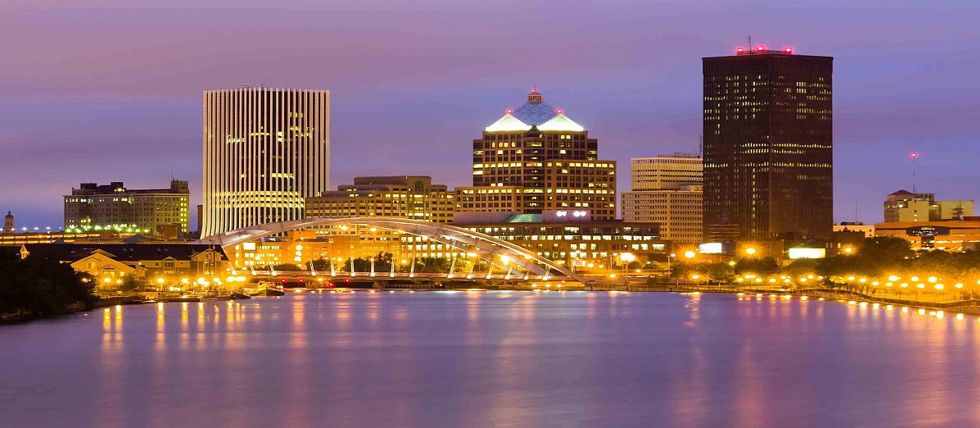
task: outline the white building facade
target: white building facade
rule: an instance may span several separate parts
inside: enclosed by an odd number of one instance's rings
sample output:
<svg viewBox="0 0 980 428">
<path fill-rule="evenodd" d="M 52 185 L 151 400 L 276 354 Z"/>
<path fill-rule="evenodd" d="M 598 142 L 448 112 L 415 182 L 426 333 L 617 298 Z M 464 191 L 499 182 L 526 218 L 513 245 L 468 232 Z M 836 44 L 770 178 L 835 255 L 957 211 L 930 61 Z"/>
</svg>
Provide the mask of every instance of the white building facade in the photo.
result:
<svg viewBox="0 0 980 428">
<path fill-rule="evenodd" d="M 660 235 L 662 239 L 682 243 L 697 243 L 703 239 L 703 189 L 702 185 L 703 161 L 698 155 L 675 154 L 631 159 L 631 191 L 622 193 L 622 218 L 628 222 L 651 222 L 660 224 Z"/>
<path fill-rule="evenodd" d="M 205 91 L 203 99 L 203 213 L 201 236 L 205 237 L 260 224 L 304 218 L 305 198 L 317 196 L 329 188 L 329 129 L 330 95 L 328 90 L 243 88 L 239 89 Z"/>
</svg>

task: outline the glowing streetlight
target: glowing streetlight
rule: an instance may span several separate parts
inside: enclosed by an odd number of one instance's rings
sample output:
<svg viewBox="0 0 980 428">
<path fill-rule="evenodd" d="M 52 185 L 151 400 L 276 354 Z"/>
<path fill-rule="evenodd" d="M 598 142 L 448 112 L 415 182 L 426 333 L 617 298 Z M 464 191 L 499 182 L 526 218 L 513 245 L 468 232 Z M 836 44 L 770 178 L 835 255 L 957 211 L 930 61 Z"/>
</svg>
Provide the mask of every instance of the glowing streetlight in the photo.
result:
<svg viewBox="0 0 980 428">
<path fill-rule="evenodd" d="M 756 255 L 758 251 L 757 248 L 753 247 L 746 247 L 744 251 L 746 255 L 751 256 L 752 256 Z"/>
<path fill-rule="evenodd" d="M 694 251 L 692 250 L 688 250 L 683 253 L 684 257 L 688 259 L 692 259 L 696 257 L 697 255 L 698 254 Z"/>
</svg>

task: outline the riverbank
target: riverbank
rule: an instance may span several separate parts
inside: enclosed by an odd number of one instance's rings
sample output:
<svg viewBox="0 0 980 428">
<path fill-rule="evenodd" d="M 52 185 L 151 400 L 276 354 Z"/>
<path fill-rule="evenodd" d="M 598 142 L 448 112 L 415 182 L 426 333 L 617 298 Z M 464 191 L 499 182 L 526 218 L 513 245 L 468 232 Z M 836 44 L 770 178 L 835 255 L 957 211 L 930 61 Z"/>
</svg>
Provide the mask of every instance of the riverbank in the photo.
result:
<svg viewBox="0 0 980 428">
<path fill-rule="evenodd" d="M 90 305 L 84 302 L 76 302 L 67 306 L 59 311 L 42 314 L 32 313 L 24 311 L 12 313 L 0 314 L 0 324 L 13 324 L 29 322 L 35 320 L 56 318 L 106 307 L 134 305 L 163 302 L 197 302 L 209 300 L 229 300 L 236 298 L 231 295 L 215 296 L 196 296 L 192 295 L 155 297 L 134 293 L 125 295 L 100 297 Z"/>
<path fill-rule="evenodd" d="M 789 289 L 774 287 L 746 287 L 727 285 L 663 285 L 622 287 L 623 290 L 642 292 L 691 292 L 785 296 L 800 298 L 804 297 L 825 300 L 834 300 L 848 303 L 853 302 L 858 303 L 863 302 L 897 306 L 964 313 L 967 314 L 980 315 L 980 299 L 940 301 L 905 299 L 874 295 L 851 290 L 823 288 Z"/>
<path fill-rule="evenodd" d="M 302 288 L 288 289 L 288 293 L 323 292 L 373 292 L 386 291 L 390 292 L 439 291 L 451 290 L 462 291 L 486 290 L 529 291 L 612 291 L 662 293 L 708 293 L 765 296 L 776 298 L 794 298 L 826 300 L 857 304 L 861 302 L 980 315 L 980 299 L 939 302 L 923 300 L 893 298 L 868 294 L 850 290 L 823 288 L 789 289 L 774 287 L 751 287 L 723 285 L 659 284 L 608 282 L 596 282 L 589 284 L 531 284 L 525 285 L 503 284 L 496 286 L 483 285 L 479 287 L 416 283 L 409 287 L 373 288 Z M 80 302 L 67 307 L 61 312 L 45 315 L 19 314 L 0 314 L 0 324 L 19 323 L 40 319 L 58 317 L 105 307 L 167 302 L 196 302 L 212 300 L 231 300 L 237 298 L 233 295 L 208 296 L 204 295 L 160 295 L 156 293 L 131 293 L 126 295 L 102 296 L 89 308 Z"/>
<path fill-rule="evenodd" d="M 21 311 L 5 313 L 0 314 L 0 325 L 7 324 L 14 324 L 27 322 L 40 319 L 54 318 L 68 315 L 80 312 L 90 311 L 96 308 L 96 306 L 89 306 L 83 302 L 75 302 L 64 307 L 62 310 L 48 313 L 41 314 L 25 311 Z"/>
</svg>

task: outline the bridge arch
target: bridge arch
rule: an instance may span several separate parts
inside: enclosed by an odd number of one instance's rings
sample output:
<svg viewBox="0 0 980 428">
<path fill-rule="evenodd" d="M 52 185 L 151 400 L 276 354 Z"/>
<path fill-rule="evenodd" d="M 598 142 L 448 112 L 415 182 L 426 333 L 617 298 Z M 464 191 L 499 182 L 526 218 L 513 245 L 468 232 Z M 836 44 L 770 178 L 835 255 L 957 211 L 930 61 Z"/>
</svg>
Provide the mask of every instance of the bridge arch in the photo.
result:
<svg viewBox="0 0 980 428">
<path fill-rule="evenodd" d="M 196 243 L 211 245 L 218 245 L 226 249 L 244 242 L 260 240 L 268 236 L 311 227 L 348 225 L 373 227 L 423 237 L 463 252 L 476 254 L 481 260 L 508 270 L 511 263 L 522 269 L 529 275 L 533 274 L 545 279 L 563 276 L 570 280 L 584 282 L 567 268 L 521 246 L 481 233 L 451 225 L 404 218 L 370 216 L 366 217 L 334 218 L 309 218 L 298 220 L 263 224 L 202 238 Z M 504 256 L 510 257 L 506 263 L 498 260 Z"/>
</svg>

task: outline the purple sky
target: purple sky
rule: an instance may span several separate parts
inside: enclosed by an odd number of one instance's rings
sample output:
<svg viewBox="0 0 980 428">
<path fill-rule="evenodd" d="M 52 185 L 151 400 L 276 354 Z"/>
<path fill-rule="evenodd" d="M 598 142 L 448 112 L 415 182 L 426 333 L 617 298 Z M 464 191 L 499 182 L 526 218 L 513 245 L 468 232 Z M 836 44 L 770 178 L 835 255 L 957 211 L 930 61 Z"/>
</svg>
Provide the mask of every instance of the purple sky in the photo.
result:
<svg viewBox="0 0 980 428">
<path fill-rule="evenodd" d="M 600 140 L 600 157 L 620 161 L 620 190 L 628 190 L 629 157 L 697 150 L 701 123 L 701 56 L 728 55 L 751 34 L 754 41 L 773 47 L 793 46 L 798 53 L 835 56 L 835 191 L 837 220 L 881 221 L 880 202 L 887 193 L 912 184 L 908 151 L 920 151 L 918 189 L 945 199 L 978 199 L 980 116 L 980 2 L 973 0 L 932 2 L 880 1 L 523 1 L 397 0 L 218 1 L 2 0 L 0 10 L 0 210 L 13 209 L 20 225 L 59 226 L 62 218 L 61 196 L 82 181 L 124 181 L 132 187 L 164 187 L 172 174 L 192 181 L 193 203 L 199 201 L 201 166 L 201 91 L 249 84 L 273 87 L 327 88 L 332 91 L 332 187 L 357 175 L 426 174 L 450 186 L 470 184 L 470 141 L 505 110 L 520 104 L 534 82 L 550 104 L 561 107 Z"/>
</svg>

